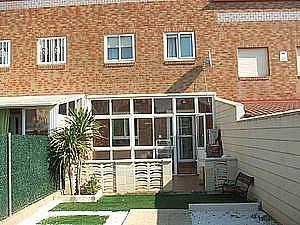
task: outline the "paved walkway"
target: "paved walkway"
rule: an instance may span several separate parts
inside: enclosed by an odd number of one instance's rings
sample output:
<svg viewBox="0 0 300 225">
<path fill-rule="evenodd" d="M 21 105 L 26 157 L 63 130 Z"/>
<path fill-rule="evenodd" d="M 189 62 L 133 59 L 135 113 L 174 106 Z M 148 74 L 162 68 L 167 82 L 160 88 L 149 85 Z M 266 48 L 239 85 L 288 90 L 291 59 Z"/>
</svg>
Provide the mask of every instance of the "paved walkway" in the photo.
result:
<svg viewBox="0 0 300 225">
<path fill-rule="evenodd" d="M 182 192 L 186 193 L 197 192 L 205 192 L 205 188 L 203 183 L 203 179 L 200 176 L 196 175 L 176 175 L 178 176 L 173 176 L 173 191 L 176 192 L 182 193 Z"/>
<path fill-rule="evenodd" d="M 129 211 L 129 213 L 123 225 L 190 225 L 192 224 L 190 214 L 188 210 L 178 209 L 134 209 Z"/>
<path fill-rule="evenodd" d="M 52 211 L 54 212 L 48 211 L 51 209 L 61 202 L 59 201 L 53 201 L 38 210 L 35 214 L 18 224 L 21 225 L 35 225 L 41 221 L 47 218 L 51 217 L 64 216 L 85 215 L 110 216 L 109 217 L 106 222 L 105 225 L 122 225 L 122 224 L 126 217 L 128 213 L 129 212 L 122 212 L 102 211 Z"/>
<path fill-rule="evenodd" d="M 19 224 L 20 225 L 35 225 L 42 220 L 48 218 L 48 217 L 59 216 L 84 215 L 98 215 L 102 216 L 106 215 L 110 218 L 107 220 L 105 225 L 192 225 L 191 218 L 190 214 L 188 210 L 180 209 L 133 209 L 128 212 L 97 211 L 58 211 L 52 212 L 48 210 L 52 209 L 55 206 L 61 202 L 58 201 L 52 201 L 52 202 L 39 209 L 36 213 Z"/>
</svg>

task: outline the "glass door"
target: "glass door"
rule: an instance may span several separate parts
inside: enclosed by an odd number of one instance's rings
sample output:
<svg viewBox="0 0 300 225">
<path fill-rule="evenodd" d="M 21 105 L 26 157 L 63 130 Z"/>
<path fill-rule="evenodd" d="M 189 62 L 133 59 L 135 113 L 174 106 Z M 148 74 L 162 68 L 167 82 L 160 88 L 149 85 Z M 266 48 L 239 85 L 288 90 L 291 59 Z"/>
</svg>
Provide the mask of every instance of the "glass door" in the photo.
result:
<svg viewBox="0 0 300 225">
<path fill-rule="evenodd" d="M 178 130 L 177 128 L 178 133 L 177 137 L 178 155 L 178 161 L 185 162 L 194 161 L 195 157 L 195 137 L 194 132 L 195 134 L 194 127 L 194 117 L 192 116 L 179 116 L 177 122 Z"/>
</svg>

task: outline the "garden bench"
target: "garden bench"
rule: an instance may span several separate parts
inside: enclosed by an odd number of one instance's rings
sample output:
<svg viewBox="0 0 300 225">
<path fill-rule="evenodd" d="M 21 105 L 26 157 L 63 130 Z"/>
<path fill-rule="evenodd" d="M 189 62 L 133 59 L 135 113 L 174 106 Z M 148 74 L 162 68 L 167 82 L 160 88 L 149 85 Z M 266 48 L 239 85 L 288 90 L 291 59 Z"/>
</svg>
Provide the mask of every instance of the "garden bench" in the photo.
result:
<svg viewBox="0 0 300 225">
<path fill-rule="evenodd" d="M 241 172 L 239 172 L 234 184 L 224 184 L 222 187 L 222 192 L 225 193 L 225 192 L 230 193 L 237 195 L 246 200 L 247 200 L 247 195 L 250 185 L 254 183 L 254 177 L 249 176 Z"/>
</svg>

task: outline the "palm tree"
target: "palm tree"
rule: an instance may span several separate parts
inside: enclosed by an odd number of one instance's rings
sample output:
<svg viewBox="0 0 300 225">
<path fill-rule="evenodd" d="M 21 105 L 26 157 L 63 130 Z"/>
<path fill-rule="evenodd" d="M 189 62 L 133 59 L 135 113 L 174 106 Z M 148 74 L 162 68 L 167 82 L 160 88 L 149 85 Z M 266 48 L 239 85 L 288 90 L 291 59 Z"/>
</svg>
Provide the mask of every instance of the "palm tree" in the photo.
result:
<svg viewBox="0 0 300 225">
<path fill-rule="evenodd" d="M 82 162 L 87 159 L 88 159 L 93 150 L 92 140 L 94 136 L 101 137 L 101 130 L 102 126 L 96 122 L 94 116 L 86 109 L 81 109 L 81 108 L 70 113 L 70 117 L 66 121 L 66 126 L 53 132 L 50 136 L 49 153 L 50 171 L 53 178 L 57 181 L 59 181 L 66 176 L 63 175 L 61 178 L 61 174 L 68 174 L 71 194 L 73 194 L 73 190 L 71 182 L 72 172 L 72 166 L 76 167 L 76 194 L 80 194 L 81 178 L 81 174 Z"/>
</svg>

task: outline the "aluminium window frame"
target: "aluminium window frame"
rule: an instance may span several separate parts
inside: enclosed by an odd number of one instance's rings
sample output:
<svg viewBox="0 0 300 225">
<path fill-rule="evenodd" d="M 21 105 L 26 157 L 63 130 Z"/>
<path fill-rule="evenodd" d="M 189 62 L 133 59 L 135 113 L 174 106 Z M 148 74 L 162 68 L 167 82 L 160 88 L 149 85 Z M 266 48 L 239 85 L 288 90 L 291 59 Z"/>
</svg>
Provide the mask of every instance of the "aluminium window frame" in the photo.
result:
<svg viewBox="0 0 300 225">
<path fill-rule="evenodd" d="M 189 32 L 165 32 L 163 35 L 164 53 L 164 60 L 167 61 L 186 61 L 195 60 L 196 56 L 196 49 L 195 36 L 195 32 L 191 32 L 193 31 Z M 192 54 L 194 54 L 190 57 L 181 57 L 181 52 L 180 39 L 181 35 L 191 35 L 192 39 Z M 168 57 L 167 38 L 168 35 L 172 35 L 177 36 L 177 57 Z"/>
<path fill-rule="evenodd" d="M 118 34 L 108 35 L 104 35 L 104 62 L 105 64 L 116 63 L 126 63 L 135 62 L 136 58 L 136 53 L 135 38 L 135 34 L 131 33 L 133 34 Z M 121 37 L 131 37 L 132 39 L 132 59 L 121 59 Z M 108 38 L 112 38 L 110 37 L 118 37 L 119 45 L 118 44 L 119 52 L 119 58 L 117 59 L 109 60 L 108 57 Z"/>
<path fill-rule="evenodd" d="M 106 96 L 91 96 L 88 100 L 88 108 L 92 109 L 91 100 L 109 100 L 109 115 L 94 115 L 96 120 L 108 119 L 110 124 L 110 131 L 109 146 L 105 147 L 99 147 L 93 146 L 95 151 L 110 151 L 110 160 L 114 160 L 112 156 L 114 151 L 131 150 L 131 159 L 134 160 L 135 158 L 135 152 L 138 150 L 153 150 L 153 158 L 155 158 L 155 149 L 169 149 L 170 147 L 166 146 L 156 146 L 155 141 L 155 118 L 170 118 L 172 125 L 172 136 L 170 137 L 172 140 L 172 148 L 177 149 L 177 116 L 203 116 L 204 122 L 205 124 L 207 115 L 213 115 L 213 126 L 215 126 L 215 95 L 200 95 L 196 93 L 191 94 L 162 95 L 142 95 L 134 96 L 128 95 Z M 112 119 L 122 119 L 129 118 L 129 124 L 130 146 L 112 146 Z M 153 146 L 141 146 L 135 145 L 136 134 L 135 133 L 135 126 L 134 119 L 152 119 L 152 132 Z M 133 103 L 134 99 L 152 99 L 152 114 L 134 114 L 134 108 Z M 124 99 L 130 99 L 130 113 L 126 114 L 114 115 L 112 113 L 112 100 L 118 99 L 116 100 Z M 164 98 L 171 98 L 172 102 L 172 113 L 167 113 L 159 114 L 154 112 L 154 99 L 162 99 Z M 195 111 L 192 113 L 184 113 L 176 112 L 176 100 L 182 98 L 194 98 L 194 107 Z M 212 112 L 208 113 L 200 113 L 198 110 L 198 99 L 204 97 L 212 97 Z M 204 149 L 204 147 L 198 145 L 198 137 L 195 137 L 195 151 L 198 151 L 200 149 Z M 206 147 L 206 138 L 204 138 L 204 144 Z M 206 137 L 206 129 L 204 134 Z M 177 153 L 176 156 L 175 160 L 177 160 Z M 196 153 L 193 154 L 196 156 Z"/>
<path fill-rule="evenodd" d="M 66 64 L 67 62 L 67 37 L 65 36 L 57 36 L 55 37 L 48 37 L 38 38 L 37 43 L 37 61 L 38 65 L 55 65 Z M 56 61 L 58 62 L 53 61 L 54 56 L 54 52 L 53 45 L 51 47 L 51 62 L 41 62 L 40 54 L 41 48 L 40 41 L 45 40 L 50 40 L 52 41 L 58 39 L 63 39 L 64 41 L 64 46 L 63 44 L 64 50 L 64 55 L 63 53 L 64 59 L 63 61 Z"/>
<path fill-rule="evenodd" d="M 11 48 L 11 40 L 0 40 L 0 44 L 1 42 L 3 46 L 3 43 L 9 44 L 8 45 L 7 60 L 7 64 L 0 64 L 0 68 L 10 67 L 11 65 L 11 59 L 12 55 Z M 1 51 L 0 53 L 1 55 Z"/>
</svg>

